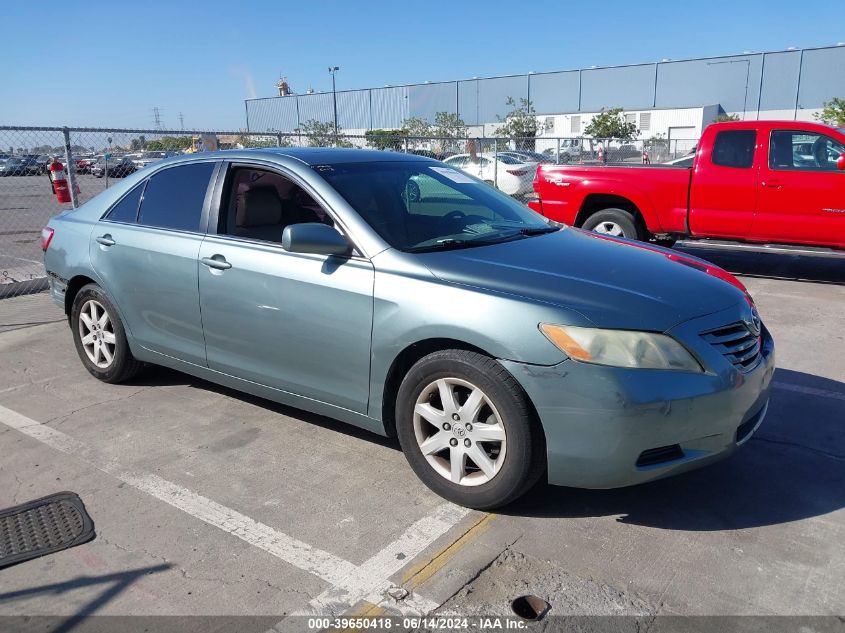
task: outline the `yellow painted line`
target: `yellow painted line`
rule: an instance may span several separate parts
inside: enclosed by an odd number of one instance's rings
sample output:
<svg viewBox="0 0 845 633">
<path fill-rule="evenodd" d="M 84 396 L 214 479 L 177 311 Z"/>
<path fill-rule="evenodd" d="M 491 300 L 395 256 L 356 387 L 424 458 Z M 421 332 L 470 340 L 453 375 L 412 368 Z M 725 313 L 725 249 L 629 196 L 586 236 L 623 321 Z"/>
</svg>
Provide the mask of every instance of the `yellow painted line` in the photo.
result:
<svg viewBox="0 0 845 633">
<path fill-rule="evenodd" d="M 487 513 L 469 528 L 461 536 L 428 559 L 411 566 L 403 575 L 402 584 L 408 591 L 413 591 L 428 581 L 450 561 L 463 547 L 485 532 L 489 527 L 490 523 L 496 515 Z"/>
</svg>

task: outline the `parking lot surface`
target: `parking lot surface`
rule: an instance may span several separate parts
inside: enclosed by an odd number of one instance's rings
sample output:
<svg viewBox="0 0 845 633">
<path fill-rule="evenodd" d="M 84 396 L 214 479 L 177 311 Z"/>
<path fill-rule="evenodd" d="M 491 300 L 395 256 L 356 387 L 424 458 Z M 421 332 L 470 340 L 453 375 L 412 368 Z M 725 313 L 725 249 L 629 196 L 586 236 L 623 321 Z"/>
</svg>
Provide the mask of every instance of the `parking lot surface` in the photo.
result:
<svg viewBox="0 0 845 633">
<path fill-rule="evenodd" d="M 247 396 L 169 370 L 152 368 L 128 385 L 105 385 L 88 375 L 77 358 L 64 317 L 43 294 L 3 300 L 0 337 L 0 508 L 63 490 L 78 492 L 97 526 L 93 542 L 0 571 L 0 615 L 130 614 L 284 616 L 297 613 L 510 613 L 510 599 L 531 592 L 550 600 L 553 614 L 685 614 L 838 615 L 845 611 L 845 309 L 842 261 L 708 253 L 691 250 L 741 273 L 776 341 L 778 367 L 769 415 L 753 439 L 728 460 L 686 475 L 626 489 L 597 492 L 539 485 L 520 501 L 494 514 L 464 510 L 435 496 L 410 472 L 396 442 L 323 418 Z"/>
</svg>

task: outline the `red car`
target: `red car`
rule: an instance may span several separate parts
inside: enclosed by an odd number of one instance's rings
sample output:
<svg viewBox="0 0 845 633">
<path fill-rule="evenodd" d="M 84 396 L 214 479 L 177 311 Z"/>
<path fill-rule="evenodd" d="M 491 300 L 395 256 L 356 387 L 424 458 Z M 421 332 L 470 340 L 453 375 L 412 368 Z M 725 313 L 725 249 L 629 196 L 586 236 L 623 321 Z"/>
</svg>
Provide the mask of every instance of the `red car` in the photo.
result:
<svg viewBox="0 0 845 633">
<path fill-rule="evenodd" d="M 705 128 L 691 167 L 654 165 L 612 166 L 539 165 L 533 182 L 537 198 L 529 202 L 530 207 L 553 220 L 602 233 L 628 238 L 670 243 L 677 239 L 711 238 L 751 242 L 820 246 L 845 249 L 845 129 L 814 123 L 790 121 L 719 122 Z"/>
</svg>

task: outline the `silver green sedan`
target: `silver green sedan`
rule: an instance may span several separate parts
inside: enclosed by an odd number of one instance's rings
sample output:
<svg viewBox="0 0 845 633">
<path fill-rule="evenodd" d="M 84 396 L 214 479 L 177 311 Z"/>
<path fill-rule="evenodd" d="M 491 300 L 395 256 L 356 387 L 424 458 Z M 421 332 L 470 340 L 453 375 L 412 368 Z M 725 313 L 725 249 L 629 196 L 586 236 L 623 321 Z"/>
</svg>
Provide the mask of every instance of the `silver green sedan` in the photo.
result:
<svg viewBox="0 0 845 633">
<path fill-rule="evenodd" d="M 493 508 L 514 500 L 542 477 L 552 484 L 593 488 L 626 486 L 681 472 L 727 456 L 752 435 L 765 415 L 774 365 L 773 341 L 740 283 L 722 270 L 666 250 L 555 225 L 476 178 L 424 157 L 377 151 L 320 149 L 270 149 L 208 153 L 163 160 L 127 178 L 78 209 L 53 218 L 41 236 L 53 298 L 65 309 L 81 362 L 92 375 L 105 382 L 129 381 L 145 364 L 163 365 L 264 398 L 335 418 L 380 434 L 397 436 L 409 464 L 424 483 L 443 497 L 474 508 Z"/>
</svg>

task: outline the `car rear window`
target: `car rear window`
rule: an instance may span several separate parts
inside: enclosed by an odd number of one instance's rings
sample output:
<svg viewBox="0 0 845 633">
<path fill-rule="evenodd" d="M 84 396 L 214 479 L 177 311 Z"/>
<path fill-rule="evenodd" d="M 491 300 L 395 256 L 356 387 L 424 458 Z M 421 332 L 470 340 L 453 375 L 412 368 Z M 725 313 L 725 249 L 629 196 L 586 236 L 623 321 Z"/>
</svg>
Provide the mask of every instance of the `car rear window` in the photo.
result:
<svg viewBox="0 0 845 633">
<path fill-rule="evenodd" d="M 199 231 L 203 206 L 211 174 L 214 168 L 214 162 L 201 162 L 171 167 L 155 174 L 149 179 L 141 205 L 138 222 L 142 225 L 188 231 Z"/>
<path fill-rule="evenodd" d="M 717 165 L 736 168 L 752 168 L 756 141 L 756 130 L 727 130 L 717 133 L 712 155 L 712 162 Z"/>
</svg>

